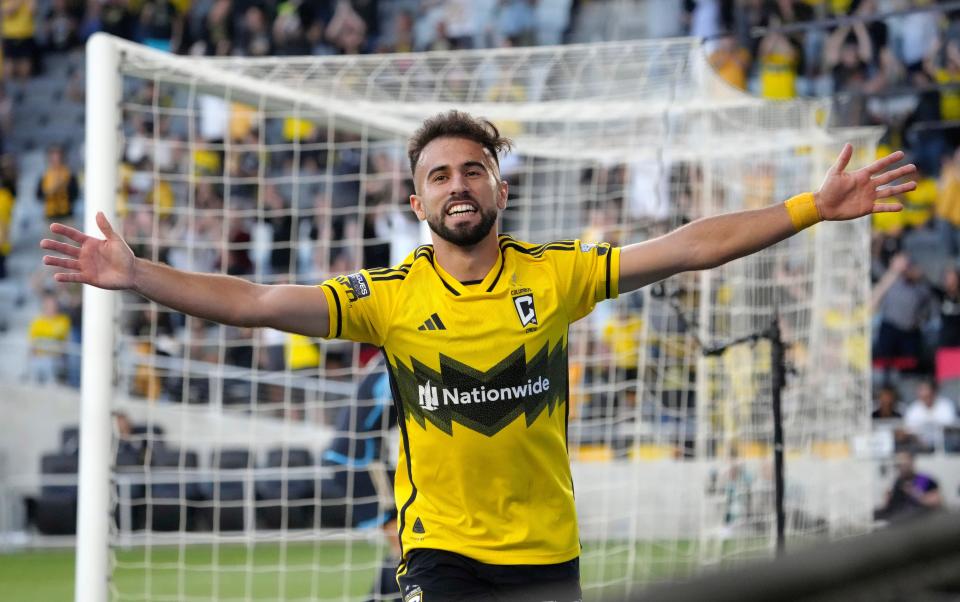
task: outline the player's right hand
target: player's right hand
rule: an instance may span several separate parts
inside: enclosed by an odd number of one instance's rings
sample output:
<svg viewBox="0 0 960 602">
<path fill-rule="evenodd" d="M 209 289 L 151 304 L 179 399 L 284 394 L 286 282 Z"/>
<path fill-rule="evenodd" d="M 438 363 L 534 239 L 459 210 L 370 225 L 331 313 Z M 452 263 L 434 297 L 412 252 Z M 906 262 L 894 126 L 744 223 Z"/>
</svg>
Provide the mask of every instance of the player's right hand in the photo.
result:
<svg viewBox="0 0 960 602">
<path fill-rule="evenodd" d="M 114 230 L 103 213 L 98 211 L 95 221 L 106 239 L 100 239 L 87 235 L 73 227 L 58 223 L 50 224 L 51 233 L 68 238 L 78 244 L 49 239 L 43 239 L 40 244 L 41 248 L 58 253 L 63 256 L 49 255 L 43 256 L 43 264 L 64 269 L 53 276 L 59 282 L 77 282 L 111 290 L 132 288 L 134 284 L 136 258 L 129 246 Z"/>
</svg>

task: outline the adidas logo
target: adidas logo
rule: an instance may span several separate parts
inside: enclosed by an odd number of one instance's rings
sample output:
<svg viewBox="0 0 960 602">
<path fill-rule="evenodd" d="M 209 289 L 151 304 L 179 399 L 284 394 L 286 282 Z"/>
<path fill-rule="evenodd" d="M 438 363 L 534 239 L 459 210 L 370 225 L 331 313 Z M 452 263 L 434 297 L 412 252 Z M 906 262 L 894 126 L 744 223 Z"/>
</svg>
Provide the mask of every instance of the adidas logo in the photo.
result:
<svg viewBox="0 0 960 602">
<path fill-rule="evenodd" d="M 447 330 L 437 313 L 433 313 L 423 324 L 418 327 L 418 331 L 433 330 Z"/>
</svg>

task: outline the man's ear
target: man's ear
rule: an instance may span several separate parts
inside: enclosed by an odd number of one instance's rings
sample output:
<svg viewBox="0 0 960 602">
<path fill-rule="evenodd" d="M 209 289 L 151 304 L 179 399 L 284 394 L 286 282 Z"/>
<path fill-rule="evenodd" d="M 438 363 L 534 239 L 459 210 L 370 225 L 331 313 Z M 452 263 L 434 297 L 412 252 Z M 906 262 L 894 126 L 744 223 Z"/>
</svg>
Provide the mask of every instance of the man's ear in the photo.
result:
<svg viewBox="0 0 960 602">
<path fill-rule="evenodd" d="M 509 186 L 508 182 L 505 180 L 501 180 L 498 185 L 497 207 L 501 210 L 505 209 L 507 205 Z"/>
<path fill-rule="evenodd" d="M 413 211 L 417 217 L 419 221 L 423 221 L 427 218 L 421 201 L 417 194 L 411 194 L 409 198 L 410 206 Z"/>
</svg>

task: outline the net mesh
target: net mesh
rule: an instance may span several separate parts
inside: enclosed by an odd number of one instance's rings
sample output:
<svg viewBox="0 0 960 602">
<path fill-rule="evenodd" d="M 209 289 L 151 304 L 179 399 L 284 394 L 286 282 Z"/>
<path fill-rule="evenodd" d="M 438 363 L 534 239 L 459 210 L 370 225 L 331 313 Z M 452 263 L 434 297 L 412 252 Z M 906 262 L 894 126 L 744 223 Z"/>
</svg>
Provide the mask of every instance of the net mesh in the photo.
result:
<svg viewBox="0 0 960 602">
<path fill-rule="evenodd" d="M 318 283 L 332 275 L 397 263 L 426 236 L 407 205 L 412 188 L 404 150 L 406 138 L 424 118 L 452 107 L 489 118 L 516 142 L 516 152 L 500 162 L 512 194 L 500 230 L 533 242 L 570 238 L 623 244 L 645 240 L 705 215 L 764 206 L 814 187 L 844 140 L 856 144 L 855 164 L 873 158 L 876 131 L 828 129 L 826 108 L 815 102 L 766 103 L 730 89 L 709 71 L 697 41 L 679 39 L 571 46 L 403 55 L 258 59 L 174 57 L 121 42 L 122 132 L 122 164 L 116 204 L 124 235 L 138 255 L 190 270 L 229 273 L 263 283 Z M 581 533 L 583 585 L 586 599 L 628 594 L 648 582 L 685 576 L 709 566 L 772 555 L 774 543 L 770 348 L 764 341 L 734 345 L 724 354 L 706 357 L 701 349 L 761 332 L 779 315 L 791 370 L 784 394 L 787 528 L 791 543 L 863 532 L 870 524 L 869 469 L 850 453 L 851 440 L 868 430 L 867 223 L 818 225 L 766 251 L 713 270 L 684 274 L 604 304 L 570 329 L 570 447 Z M 124 294 L 117 308 L 116 406 L 137 428 L 116 427 L 110 591 L 114 600 L 338 600 L 374 598 L 395 559 L 390 483 L 396 451 L 395 423 L 374 352 L 354 344 L 210 324 Z"/>
</svg>

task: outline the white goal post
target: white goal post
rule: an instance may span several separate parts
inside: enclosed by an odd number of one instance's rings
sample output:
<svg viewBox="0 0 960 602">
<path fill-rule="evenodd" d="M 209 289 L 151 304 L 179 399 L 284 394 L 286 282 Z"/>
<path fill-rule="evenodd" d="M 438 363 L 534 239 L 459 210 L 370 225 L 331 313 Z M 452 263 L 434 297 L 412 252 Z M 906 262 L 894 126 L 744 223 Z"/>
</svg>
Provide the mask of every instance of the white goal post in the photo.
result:
<svg viewBox="0 0 960 602">
<path fill-rule="evenodd" d="M 766 102 L 732 89 L 711 72 L 698 40 L 675 39 L 441 53 L 326 57 L 218 58 L 174 56 L 97 33 L 88 44 L 84 229 L 96 234 L 95 213 L 102 210 L 141 256 L 186 268 L 235 274 L 258 281 L 315 284 L 373 261 L 389 266 L 426 239 L 403 207 L 410 189 L 404 142 L 424 118 L 451 107 L 489 118 L 517 143 L 515 152 L 501 162 L 512 193 L 501 226 L 515 237 L 536 242 L 570 238 L 626 244 L 660 234 L 698 217 L 770 204 L 816 186 L 843 142 L 855 143 L 854 164 L 872 160 L 879 133 L 874 129 L 830 129 L 828 106 L 816 101 Z M 85 289 L 76 601 L 225 599 L 364 600 L 392 552 L 384 522 L 389 520 L 390 410 L 378 397 L 367 350 L 355 345 L 215 326 L 188 319 L 128 294 Z M 871 467 L 853 454 L 853 441 L 869 432 L 868 222 L 820 224 L 770 249 L 714 270 L 683 275 L 604 304 L 570 329 L 570 447 L 582 541 L 584 599 L 628 595 L 646 584 L 773 552 L 771 369 L 765 344 L 736 346 L 720 357 L 704 357 L 699 347 L 749 335 L 779 315 L 793 371 L 784 394 L 787 532 L 789 544 L 866 532 L 871 522 Z M 120 410 L 146 428 L 134 437 L 142 465 L 123 466 L 111 413 Z M 157 515 L 175 506 L 178 518 L 160 527 Z M 173 465 L 159 463 L 160 448 L 180 454 Z"/>
</svg>

